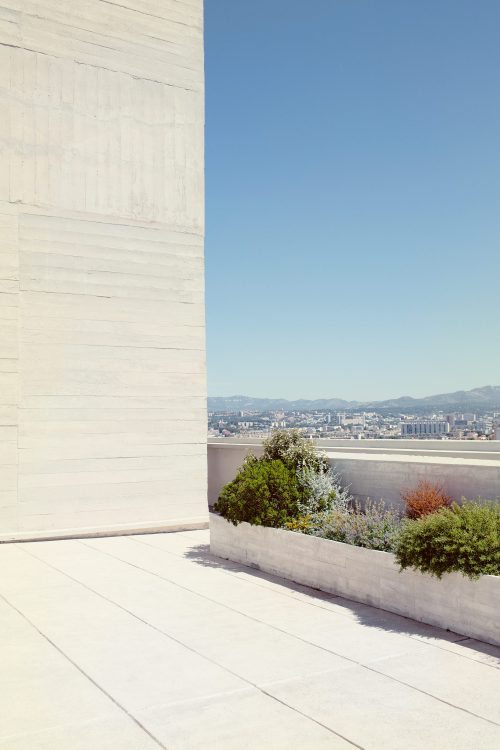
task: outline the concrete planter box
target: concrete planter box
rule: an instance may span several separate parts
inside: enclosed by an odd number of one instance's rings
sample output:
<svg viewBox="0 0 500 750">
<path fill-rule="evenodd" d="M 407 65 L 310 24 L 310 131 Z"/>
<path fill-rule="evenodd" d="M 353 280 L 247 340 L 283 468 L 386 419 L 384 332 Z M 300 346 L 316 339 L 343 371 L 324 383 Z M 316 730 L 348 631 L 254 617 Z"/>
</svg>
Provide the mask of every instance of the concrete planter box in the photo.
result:
<svg viewBox="0 0 500 750">
<path fill-rule="evenodd" d="M 440 580 L 424 574 L 406 570 L 400 573 L 391 553 L 370 550 L 285 530 L 254 526 L 244 523 L 235 526 L 215 514 L 210 515 L 210 546 L 212 554 L 327 592 L 338 595 L 500 646 L 500 576 L 482 576 L 478 581 L 471 581 L 458 574 L 448 574 Z"/>
</svg>

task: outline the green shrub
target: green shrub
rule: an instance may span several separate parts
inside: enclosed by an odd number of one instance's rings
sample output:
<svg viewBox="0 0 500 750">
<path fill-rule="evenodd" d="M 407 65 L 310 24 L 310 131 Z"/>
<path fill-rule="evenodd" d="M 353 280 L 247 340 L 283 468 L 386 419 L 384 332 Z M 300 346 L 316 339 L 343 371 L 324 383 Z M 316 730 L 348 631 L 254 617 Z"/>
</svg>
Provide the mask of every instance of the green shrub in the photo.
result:
<svg viewBox="0 0 500 750">
<path fill-rule="evenodd" d="M 336 511 L 319 516 L 310 524 L 308 533 L 325 538 L 361 547 L 383 551 L 393 551 L 404 523 L 398 514 L 385 506 L 383 502 L 375 502 L 368 500 L 363 511 L 357 506 L 349 512 L 342 512 Z"/>
<path fill-rule="evenodd" d="M 329 462 L 325 455 L 318 452 L 315 446 L 311 441 L 304 438 L 300 431 L 295 429 L 275 431 L 263 444 L 264 448 L 263 459 L 271 461 L 274 460 L 279 460 L 289 467 L 297 471 L 307 467 L 315 471 L 327 471 L 329 467 Z"/>
<path fill-rule="evenodd" d="M 409 521 L 403 529 L 396 546 L 396 559 L 402 569 L 412 568 L 441 578 L 444 573 L 459 572 L 473 580 L 483 574 L 500 575 L 500 505 L 496 503 L 482 503 L 466 502 L 461 506 L 454 504 L 449 508 L 442 509 L 413 521 Z"/>
<path fill-rule="evenodd" d="M 298 479 L 296 470 L 286 465 L 281 460 L 271 460 L 257 459 L 253 456 L 249 456 L 240 469 L 235 479 L 223 488 L 214 509 L 229 521 L 236 525 L 243 521 L 256 525 L 275 527 L 284 526 L 288 520 L 297 517 L 299 506 L 303 499 L 303 491 Z"/>
</svg>

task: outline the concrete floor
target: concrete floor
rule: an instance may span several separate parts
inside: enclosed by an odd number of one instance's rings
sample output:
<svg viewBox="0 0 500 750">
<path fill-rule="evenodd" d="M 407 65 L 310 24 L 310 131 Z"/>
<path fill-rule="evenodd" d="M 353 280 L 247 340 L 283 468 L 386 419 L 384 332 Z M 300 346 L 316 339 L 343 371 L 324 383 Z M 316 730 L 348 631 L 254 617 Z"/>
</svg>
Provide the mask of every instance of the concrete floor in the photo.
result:
<svg viewBox="0 0 500 750">
<path fill-rule="evenodd" d="M 321 594 L 208 555 L 208 531 L 170 534 L 0 546 L 0 713 L 0 750 L 152 750 L 159 747 L 171 750 L 267 750 L 323 748 L 494 750 L 500 748 L 500 649 L 339 598 Z"/>
</svg>

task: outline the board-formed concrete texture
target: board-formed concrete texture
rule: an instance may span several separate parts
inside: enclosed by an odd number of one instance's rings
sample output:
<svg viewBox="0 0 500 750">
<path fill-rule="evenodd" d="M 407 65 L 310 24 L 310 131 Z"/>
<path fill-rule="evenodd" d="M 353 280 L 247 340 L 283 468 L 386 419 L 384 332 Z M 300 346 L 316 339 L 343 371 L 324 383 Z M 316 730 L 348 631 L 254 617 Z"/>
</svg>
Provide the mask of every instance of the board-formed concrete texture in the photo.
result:
<svg viewBox="0 0 500 750">
<path fill-rule="evenodd" d="M 429 624 L 500 646 L 500 576 L 483 575 L 477 580 L 470 580 L 458 573 L 447 574 L 441 580 L 426 574 L 410 570 L 400 571 L 393 554 L 359 547 L 290 531 L 241 523 L 236 526 L 217 515 L 210 514 L 210 548 L 212 554 L 330 593 L 342 596 Z"/>
<path fill-rule="evenodd" d="M 0 0 L 0 451 L 0 539 L 194 525 L 206 522 L 206 412 L 204 302 L 204 177 L 203 162 L 204 96 L 202 0 L 147 0 L 64 2 L 57 0 Z"/>
</svg>

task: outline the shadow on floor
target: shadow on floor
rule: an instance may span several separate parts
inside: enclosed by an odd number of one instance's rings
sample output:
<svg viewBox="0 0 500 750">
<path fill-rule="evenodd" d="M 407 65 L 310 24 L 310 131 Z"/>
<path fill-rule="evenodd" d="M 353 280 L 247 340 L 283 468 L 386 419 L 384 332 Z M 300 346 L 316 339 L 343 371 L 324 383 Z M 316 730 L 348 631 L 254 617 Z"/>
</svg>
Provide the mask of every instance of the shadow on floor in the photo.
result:
<svg viewBox="0 0 500 750">
<path fill-rule="evenodd" d="M 325 602 L 333 603 L 346 611 L 346 616 L 353 617 L 359 623 L 381 630 L 401 634 L 420 639 L 439 639 L 451 643 L 455 643 L 489 657 L 488 661 L 491 665 L 500 667 L 500 648 L 456 633 L 423 623 L 362 603 L 314 589 L 257 569 L 212 555 L 208 544 L 194 544 L 192 548 L 184 553 L 185 558 L 204 567 L 224 570 L 235 575 L 244 574 L 255 579 L 255 583 L 265 586 L 265 581 L 277 584 L 283 588 L 283 593 L 299 593 L 310 599 L 310 603 L 319 606 Z"/>
</svg>

